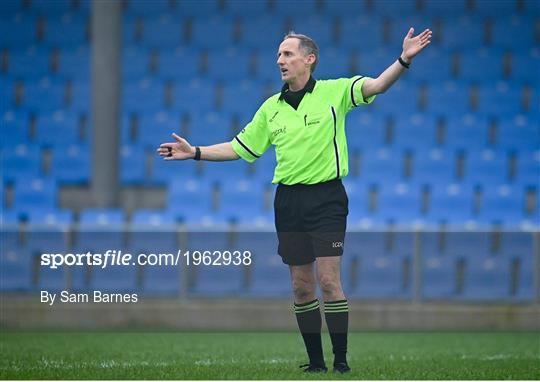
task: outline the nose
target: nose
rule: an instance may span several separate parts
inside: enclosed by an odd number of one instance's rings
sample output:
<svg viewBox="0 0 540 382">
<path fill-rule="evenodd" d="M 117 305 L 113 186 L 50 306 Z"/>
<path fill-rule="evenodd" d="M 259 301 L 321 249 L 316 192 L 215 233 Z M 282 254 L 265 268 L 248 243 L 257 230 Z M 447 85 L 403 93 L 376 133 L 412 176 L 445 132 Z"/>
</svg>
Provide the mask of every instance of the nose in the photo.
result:
<svg viewBox="0 0 540 382">
<path fill-rule="evenodd" d="M 283 63 L 284 62 L 283 57 L 281 54 L 280 57 L 279 55 L 276 62 L 278 66 L 279 65 Z"/>
</svg>

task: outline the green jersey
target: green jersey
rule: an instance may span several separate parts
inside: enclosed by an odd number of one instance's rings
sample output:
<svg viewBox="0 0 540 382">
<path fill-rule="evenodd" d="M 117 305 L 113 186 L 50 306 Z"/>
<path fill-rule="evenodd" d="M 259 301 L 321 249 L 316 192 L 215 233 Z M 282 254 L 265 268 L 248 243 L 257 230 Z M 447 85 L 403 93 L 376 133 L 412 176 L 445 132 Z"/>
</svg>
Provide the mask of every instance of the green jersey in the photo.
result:
<svg viewBox="0 0 540 382">
<path fill-rule="evenodd" d="M 279 92 L 266 100 L 257 111 L 252 120 L 231 142 L 234 151 L 242 158 L 251 163 L 261 156 L 271 144 L 275 145 L 277 162 L 272 183 L 289 185 L 296 184 L 316 184 L 343 177 L 348 174 L 348 156 L 345 129 L 345 118 L 347 113 L 358 105 L 371 103 L 375 96 L 364 99 L 361 90 L 363 83 L 367 77 L 358 76 L 351 78 L 344 78 L 332 80 L 317 80 L 312 91 L 306 93 L 296 110 L 283 100 Z"/>
</svg>

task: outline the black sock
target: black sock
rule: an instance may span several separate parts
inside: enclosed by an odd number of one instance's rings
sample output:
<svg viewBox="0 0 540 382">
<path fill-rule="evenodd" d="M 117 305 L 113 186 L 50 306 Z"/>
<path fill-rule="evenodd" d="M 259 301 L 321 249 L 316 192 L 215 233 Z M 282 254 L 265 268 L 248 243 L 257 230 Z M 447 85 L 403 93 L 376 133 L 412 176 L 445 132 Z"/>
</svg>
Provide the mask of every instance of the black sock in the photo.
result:
<svg viewBox="0 0 540 382">
<path fill-rule="evenodd" d="M 325 316 L 327 325 L 330 335 L 333 348 L 334 357 L 334 364 L 339 363 L 346 363 L 348 324 L 348 304 L 347 300 L 337 300 L 339 301 L 325 302 Z"/>
<path fill-rule="evenodd" d="M 324 365 L 324 358 L 322 348 L 321 334 L 322 322 L 319 306 L 319 301 L 316 299 L 310 302 L 301 304 L 294 304 L 294 308 L 298 325 L 304 341 L 311 365 Z"/>
</svg>

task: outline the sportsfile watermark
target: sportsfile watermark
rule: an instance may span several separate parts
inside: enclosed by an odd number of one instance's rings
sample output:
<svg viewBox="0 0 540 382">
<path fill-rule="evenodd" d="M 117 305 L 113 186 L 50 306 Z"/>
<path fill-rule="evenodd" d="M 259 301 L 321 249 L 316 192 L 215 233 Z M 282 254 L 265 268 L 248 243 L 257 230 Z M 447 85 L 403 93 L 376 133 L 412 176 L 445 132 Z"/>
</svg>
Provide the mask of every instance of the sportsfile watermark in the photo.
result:
<svg viewBox="0 0 540 382">
<path fill-rule="evenodd" d="M 64 266 L 88 266 L 97 267 L 104 269 L 110 266 L 223 266 L 249 266 L 252 262 L 252 253 L 248 250 L 192 250 L 194 251 L 178 249 L 176 253 L 141 253 L 134 255 L 130 253 L 122 251 L 121 249 L 115 250 L 108 249 L 102 253 L 94 253 L 89 251 L 85 253 L 42 253 L 40 256 L 40 265 L 52 269 L 57 269 Z"/>
</svg>

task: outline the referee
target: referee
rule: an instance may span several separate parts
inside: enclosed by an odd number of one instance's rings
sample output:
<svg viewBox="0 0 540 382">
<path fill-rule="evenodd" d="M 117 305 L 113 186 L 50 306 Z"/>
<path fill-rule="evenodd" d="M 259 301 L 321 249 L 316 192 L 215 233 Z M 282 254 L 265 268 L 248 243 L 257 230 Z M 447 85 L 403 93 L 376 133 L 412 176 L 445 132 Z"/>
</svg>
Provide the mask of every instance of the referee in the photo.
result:
<svg viewBox="0 0 540 382">
<path fill-rule="evenodd" d="M 429 44 L 432 32 L 428 29 L 413 37 L 414 29 L 410 28 L 403 41 L 403 52 L 378 78 L 358 76 L 333 80 L 315 80 L 313 76 L 319 57 L 319 50 L 315 42 L 307 36 L 290 32 L 284 37 L 277 54 L 277 61 L 284 84 L 280 93 L 273 95 L 264 102 L 251 121 L 232 141 L 205 147 L 192 146 L 184 139 L 173 133 L 175 142 L 161 144 L 157 152 L 166 160 L 187 160 L 227 161 L 241 158 L 251 163 L 260 157 L 271 145 L 275 145 L 277 164 L 272 182 L 278 185 L 274 201 L 275 223 L 279 242 L 278 251 L 284 263 L 289 265 L 294 295 L 294 310 L 309 358 L 309 364 L 302 366 L 306 372 L 327 372 L 321 342 L 322 321 L 316 292 L 317 280 L 321 288 L 324 300 L 324 313 L 331 339 L 334 357 L 333 368 L 335 372 L 345 373 L 350 371 L 347 361 L 348 303 L 341 287 L 340 269 L 348 211 L 348 199 L 341 181 L 348 173 L 348 157 L 345 132 L 345 115 L 357 106 L 371 103 L 377 94 L 384 93 L 409 67 L 413 58 Z"/>
</svg>

